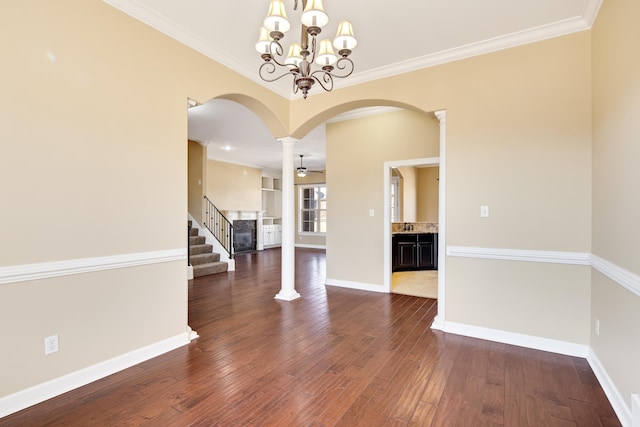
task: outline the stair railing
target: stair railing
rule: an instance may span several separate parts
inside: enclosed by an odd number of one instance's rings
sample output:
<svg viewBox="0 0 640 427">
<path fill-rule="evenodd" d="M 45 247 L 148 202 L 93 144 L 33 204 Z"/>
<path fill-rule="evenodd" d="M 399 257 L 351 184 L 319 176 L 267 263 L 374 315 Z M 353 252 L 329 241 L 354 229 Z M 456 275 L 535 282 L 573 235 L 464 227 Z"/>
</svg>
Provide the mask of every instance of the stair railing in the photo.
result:
<svg viewBox="0 0 640 427">
<path fill-rule="evenodd" d="M 206 195 L 204 198 L 206 203 L 205 210 L 205 214 L 204 225 L 221 244 L 231 259 L 233 256 L 233 225 L 214 205 Z"/>
</svg>

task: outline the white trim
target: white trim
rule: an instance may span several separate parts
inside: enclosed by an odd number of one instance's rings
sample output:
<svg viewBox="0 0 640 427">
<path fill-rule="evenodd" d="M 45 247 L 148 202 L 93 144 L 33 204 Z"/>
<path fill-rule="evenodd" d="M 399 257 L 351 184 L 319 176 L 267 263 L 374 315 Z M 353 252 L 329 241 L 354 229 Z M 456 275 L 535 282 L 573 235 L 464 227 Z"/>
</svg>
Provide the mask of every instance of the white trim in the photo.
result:
<svg viewBox="0 0 640 427">
<path fill-rule="evenodd" d="M 590 29 L 593 25 L 597 16 L 603 1 L 604 0 L 588 0 L 583 11 L 582 16 Z"/>
<path fill-rule="evenodd" d="M 320 231 L 316 232 L 303 231 L 303 211 L 312 211 L 319 213 L 323 211 L 327 212 L 327 209 L 320 209 L 320 205 L 319 201 L 316 208 L 303 208 L 303 193 L 305 189 L 313 189 L 324 188 L 326 192 L 328 191 L 326 182 L 322 183 L 295 184 L 297 194 L 298 208 L 296 212 L 297 224 L 297 228 L 295 231 L 299 236 L 326 237 L 326 231 L 324 232 Z M 317 218 L 321 218 L 320 214 Z"/>
<path fill-rule="evenodd" d="M 632 415 L 631 410 L 620 393 L 615 384 L 598 358 L 592 348 L 589 349 L 587 360 L 607 397 L 620 421 L 623 426 L 631 426 Z"/>
<path fill-rule="evenodd" d="M 95 381 L 180 347 L 189 343 L 189 330 L 178 335 L 96 364 L 4 397 L 0 398 L 0 418 L 21 410 Z"/>
<path fill-rule="evenodd" d="M 369 117 L 377 115 L 400 111 L 403 109 L 389 106 L 376 106 L 374 107 L 367 107 L 350 110 L 332 118 L 326 121 L 326 123 L 333 123 L 350 120 Z"/>
<path fill-rule="evenodd" d="M 632 421 L 631 426 L 634 427 L 640 427 L 640 396 L 637 394 L 632 394 L 631 398 L 632 400 Z"/>
<path fill-rule="evenodd" d="M 438 225 L 439 229 L 438 242 L 438 289 L 437 314 L 432 325 L 433 329 L 443 328 L 446 317 L 446 253 L 447 226 L 446 219 L 447 207 L 446 203 L 447 163 L 447 110 L 438 110 L 434 112 L 439 122 L 439 155 L 440 159 L 439 166 L 439 200 Z"/>
<path fill-rule="evenodd" d="M 591 254 L 589 259 L 591 266 L 637 296 L 640 297 L 640 276 L 599 257 L 595 255 Z"/>
<path fill-rule="evenodd" d="M 303 244 L 295 244 L 295 247 L 298 248 L 318 249 L 321 249 L 326 250 L 326 245 L 321 245 Z"/>
<path fill-rule="evenodd" d="M 350 78 L 340 82 L 339 89 L 418 70 L 432 67 L 456 61 L 533 43 L 590 29 L 591 24 L 581 17 L 576 17 L 561 21 L 473 43 L 437 52 L 375 69 L 354 74 Z M 591 13 L 593 8 L 585 8 Z M 602 0 L 589 0 L 598 3 Z"/>
<path fill-rule="evenodd" d="M 640 297 L 640 276 L 596 255 L 580 252 L 547 251 L 491 248 L 447 246 L 446 255 L 450 256 L 461 257 L 505 260 L 518 261 L 552 263 L 574 265 L 588 265 L 594 268 L 620 285 L 635 295 Z"/>
<path fill-rule="evenodd" d="M 175 249 L 108 256 L 38 263 L 4 267 L 0 267 L 0 285 L 5 284 L 51 278 L 69 275 L 139 266 L 146 265 L 186 260 L 187 254 L 186 248 Z"/>
<path fill-rule="evenodd" d="M 389 293 L 383 286 L 359 282 L 348 281 L 332 279 L 327 278 L 325 282 L 325 286 L 330 286 L 346 288 L 366 291 L 382 293 Z"/>
<path fill-rule="evenodd" d="M 505 260 L 564 264 L 581 265 L 589 265 L 589 254 L 580 252 L 545 251 L 533 250 L 506 249 L 496 248 L 469 247 L 447 246 L 446 253 L 449 256 Z"/>
<path fill-rule="evenodd" d="M 383 163 L 383 205 L 385 208 L 383 211 L 383 245 L 384 249 L 383 268 L 383 286 L 384 292 L 390 293 L 392 285 L 392 258 L 391 215 L 389 207 L 391 200 L 391 168 L 408 166 L 413 167 L 430 165 L 442 167 L 441 161 L 441 157 L 431 157 L 429 158 L 424 158 L 388 161 Z M 444 239 L 444 226 L 439 227 L 439 238 Z M 443 195 L 442 191 L 439 191 L 439 200 L 441 203 Z M 440 150 L 442 150 L 443 142 L 442 137 L 440 140 Z M 439 176 L 443 176 L 441 168 Z M 440 300 L 441 295 L 439 291 L 438 296 Z M 438 267 L 440 276 L 440 263 Z"/>
<path fill-rule="evenodd" d="M 445 321 L 443 331 L 449 333 L 482 339 L 497 342 L 529 348 L 577 357 L 587 358 L 589 346 L 557 340 L 510 332 L 506 331 L 476 326 L 453 322 Z"/>
</svg>

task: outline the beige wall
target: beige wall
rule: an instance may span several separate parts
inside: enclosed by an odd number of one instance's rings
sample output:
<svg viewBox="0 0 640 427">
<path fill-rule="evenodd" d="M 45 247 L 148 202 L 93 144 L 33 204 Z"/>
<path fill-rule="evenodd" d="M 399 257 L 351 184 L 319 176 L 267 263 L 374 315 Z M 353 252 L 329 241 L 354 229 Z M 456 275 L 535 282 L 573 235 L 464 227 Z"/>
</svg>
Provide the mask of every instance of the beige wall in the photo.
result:
<svg viewBox="0 0 640 427">
<path fill-rule="evenodd" d="M 262 169 L 222 162 L 209 159 L 207 165 L 207 195 L 220 211 L 226 211 L 231 210 L 244 211 L 262 211 Z"/>
<path fill-rule="evenodd" d="M 402 177 L 400 182 L 401 184 L 401 202 L 402 206 L 400 210 L 401 214 L 402 222 L 417 222 L 417 204 L 418 192 L 417 169 L 413 167 L 397 167 Z"/>
<path fill-rule="evenodd" d="M 289 102 L 98 0 L 70 0 L 55 2 L 29 1 L 3 2 L 0 8 L 0 46 L 4 64 L 0 86 L 0 192 L 3 206 L 0 215 L 0 267 L 22 268 L 27 264 L 46 270 L 50 261 L 63 261 L 76 265 L 86 258 L 144 256 L 161 251 L 186 251 L 187 185 L 187 97 L 201 101 L 230 93 L 254 97 L 253 108 L 265 117 L 274 133 L 286 133 Z M 12 350 L 0 352 L 0 398 L 141 348 L 186 333 L 187 322 L 186 260 L 110 270 L 0 285 L 0 336 Z M 60 352 L 44 356 L 44 337 L 59 334 Z"/>
<path fill-rule="evenodd" d="M 640 47 L 640 27 L 636 24 L 640 18 L 640 2 L 629 0 L 621 0 L 613 2 L 603 2 L 593 32 L 593 254 L 635 275 L 635 294 L 597 271 L 592 274 L 591 346 L 616 385 L 627 405 L 631 406 L 630 393 L 640 393 L 640 370 L 637 365 L 640 357 L 640 291 L 638 284 L 640 272 L 639 252 L 640 230 L 638 223 L 640 216 L 640 169 L 638 165 L 640 146 L 638 139 L 640 132 L 640 58 L 637 54 Z M 600 321 L 600 334 L 596 335 L 594 326 L 596 319 Z"/>
<path fill-rule="evenodd" d="M 385 161 L 432 157 L 439 156 L 438 122 L 431 115 L 405 110 L 376 116 L 328 124 L 326 145 L 327 155 L 327 190 L 329 195 L 327 229 L 327 279 L 376 285 L 382 287 L 384 254 L 383 247 L 383 193 L 383 166 Z M 374 209 L 374 217 L 369 216 L 369 209 Z"/>
<path fill-rule="evenodd" d="M 582 32 L 343 89 L 290 102 L 97 0 L 29 1 L 2 3 L 0 29 L 17 37 L 0 37 L 4 64 L 0 103 L 0 193 L 2 197 L 0 266 L 8 266 L 186 248 L 185 221 L 188 204 L 186 98 L 203 101 L 220 96 L 241 102 L 262 117 L 274 136 L 299 136 L 340 112 L 367 105 L 391 105 L 423 111 L 447 109 L 447 245 L 590 252 L 636 274 L 640 208 L 635 185 L 640 179 L 637 164 L 638 104 L 638 3 L 631 0 L 604 2 L 593 35 L 593 82 L 591 72 L 591 32 Z M 187 320 L 186 267 L 181 261 L 0 285 L 0 336 L 16 345 L 0 356 L 1 397 L 184 332 Z M 624 396 L 638 391 L 638 297 L 593 271 L 592 287 L 583 267 L 447 257 L 447 320 L 584 344 L 590 343 Z M 327 277 L 382 286 L 383 161 L 437 156 L 437 142 L 427 143 L 417 135 L 438 134 L 435 119 L 402 111 L 374 120 L 361 119 L 327 126 L 327 180 L 331 212 L 327 242 Z M 61 352 L 44 357 L 43 337 L 58 332 Z M 543 309 L 544 318 L 528 311 L 518 311 L 524 304 Z M 478 206 L 489 204 L 491 217 L 479 219 Z M 601 335 L 590 333 L 595 316 L 601 320 Z M 356 157 L 360 173 L 351 172 Z"/>
<path fill-rule="evenodd" d="M 301 129 L 312 126 L 307 119 L 361 105 L 362 101 L 385 99 L 391 105 L 412 105 L 426 111 L 447 109 L 447 179 L 446 183 L 447 245 L 476 247 L 579 252 L 590 252 L 591 242 L 591 40 L 587 31 L 364 84 L 309 98 L 307 102 L 293 101 L 292 125 Z M 354 152 L 372 151 L 373 145 L 352 133 L 335 145 L 331 139 L 337 124 L 327 128 L 328 148 L 329 190 L 344 215 L 340 225 L 334 223 L 336 215 L 332 215 L 327 243 L 327 278 L 378 285 L 382 283 L 382 245 L 384 229 L 377 221 L 380 217 L 368 218 L 368 208 L 382 209 L 381 163 L 402 156 L 404 137 L 389 134 L 386 142 L 394 151 L 365 164 L 369 172 L 351 176 L 340 172 Z M 459 275 L 447 276 L 447 286 L 459 290 L 446 299 L 447 308 L 454 307 L 446 320 L 509 330 L 520 321 L 514 314 L 497 319 L 484 307 L 491 306 L 507 286 L 513 286 L 513 304 L 527 297 L 532 305 L 547 307 L 549 298 L 560 298 L 564 303 L 545 313 L 550 321 L 541 323 L 535 318 L 526 319 L 527 327 L 516 331 L 542 337 L 556 337 L 556 324 L 563 324 L 567 341 L 587 345 L 589 325 L 584 322 L 591 306 L 585 295 L 590 286 L 584 274 L 564 274 L 569 281 L 560 283 L 553 293 L 535 292 L 536 284 L 526 281 L 516 287 L 512 280 L 484 269 L 489 276 L 468 283 Z M 471 259 L 455 259 L 455 267 L 463 270 L 478 262 Z M 490 218 L 479 218 L 479 205 L 490 205 Z M 474 291 L 478 283 L 482 283 L 483 291 L 478 299 L 463 296 Z M 360 253 L 364 263 L 351 265 L 352 253 Z M 581 314 L 569 319 L 563 306 L 571 306 L 571 312 Z M 354 197 L 354 187 L 360 188 L 361 184 L 365 187 Z M 556 266 L 546 265 L 541 268 L 556 271 Z M 331 180 L 340 186 L 332 191 Z M 563 266 L 573 272 L 574 266 Z"/>
<path fill-rule="evenodd" d="M 425 167 L 417 169 L 418 192 L 417 203 L 417 222 L 427 222 L 438 223 L 439 213 L 439 167 Z"/>
<path fill-rule="evenodd" d="M 206 169 L 207 165 L 206 148 L 198 143 L 190 140 L 188 143 L 188 211 L 201 226 L 203 224 L 204 212 L 204 197 L 206 193 Z"/>
</svg>

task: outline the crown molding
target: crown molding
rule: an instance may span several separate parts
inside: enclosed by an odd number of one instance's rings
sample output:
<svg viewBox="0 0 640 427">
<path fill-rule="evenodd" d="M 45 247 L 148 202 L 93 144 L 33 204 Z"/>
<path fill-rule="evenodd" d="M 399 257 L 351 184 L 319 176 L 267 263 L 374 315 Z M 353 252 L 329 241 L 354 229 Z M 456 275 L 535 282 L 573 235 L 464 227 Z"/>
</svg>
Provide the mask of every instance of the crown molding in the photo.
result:
<svg viewBox="0 0 640 427">
<path fill-rule="evenodd" d="M 270 90 L 275 93 L 286 98 L 291 98 L 290 84 L 285 85 L 273 84 L 268 85 L 260 79 L 257 73 L 257 68 L 252 68 L 234 58 L 192 32 L 169 19 L 165 16 L 157 13 L 154 11 L 134 0 L 101 0 L 115 8 L 189 47 L 232 70 Z"/>
<path fill-rule="evenodd" d="M 594 15 L 589 23 L 584 17 L 578 17 L 513 33 L 506 35 L 485 40 L 438 52 L 420 57 L 352 75 L 347 81 L 343 81 L 340 87 L 352 86 L 417 70 L 431 67 L 486 54 L 549 39 L 590 29 Z M 598 7 L 588 7 L 590 13 L 597 14 Z M 600 4 L 601 0 L 588 2 Z"/>
<path fill-rule="evenodd" d="M 349 79 L 336 82 L 334 88 L 339 89 L 426 68 L 544 40 L 590 29 L 596 18 L 603 0 L 587 0 L 581 16 L 469 44 L 371 70 L 353 74 Z M 101 0 L 113 7 L 163 33 L 279 95 L 289 99 L 297 99 L 296 95 L 291 93 L 291 84 L 284 82 L 266 83 L 259 78 L 255 68 L 239 61 L 180 25 L 144 6 L 135 0 Z M 312 96 L 325 92 L 315 92 L 308 96 Z"/>
</svg>

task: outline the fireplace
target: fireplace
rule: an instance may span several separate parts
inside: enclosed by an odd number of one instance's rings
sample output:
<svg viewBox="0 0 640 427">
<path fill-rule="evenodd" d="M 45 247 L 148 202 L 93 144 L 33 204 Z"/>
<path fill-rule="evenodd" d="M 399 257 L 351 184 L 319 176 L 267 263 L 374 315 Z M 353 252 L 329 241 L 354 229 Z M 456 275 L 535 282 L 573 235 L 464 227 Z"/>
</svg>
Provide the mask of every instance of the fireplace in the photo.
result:
<svg viewBox="0 0 640 427">
<path fill-rule="evenodd" d="M 247 252 L 256 250 L 256 220 L 233 220 L 234 236 L 234 253 Z"/>
</svg>

